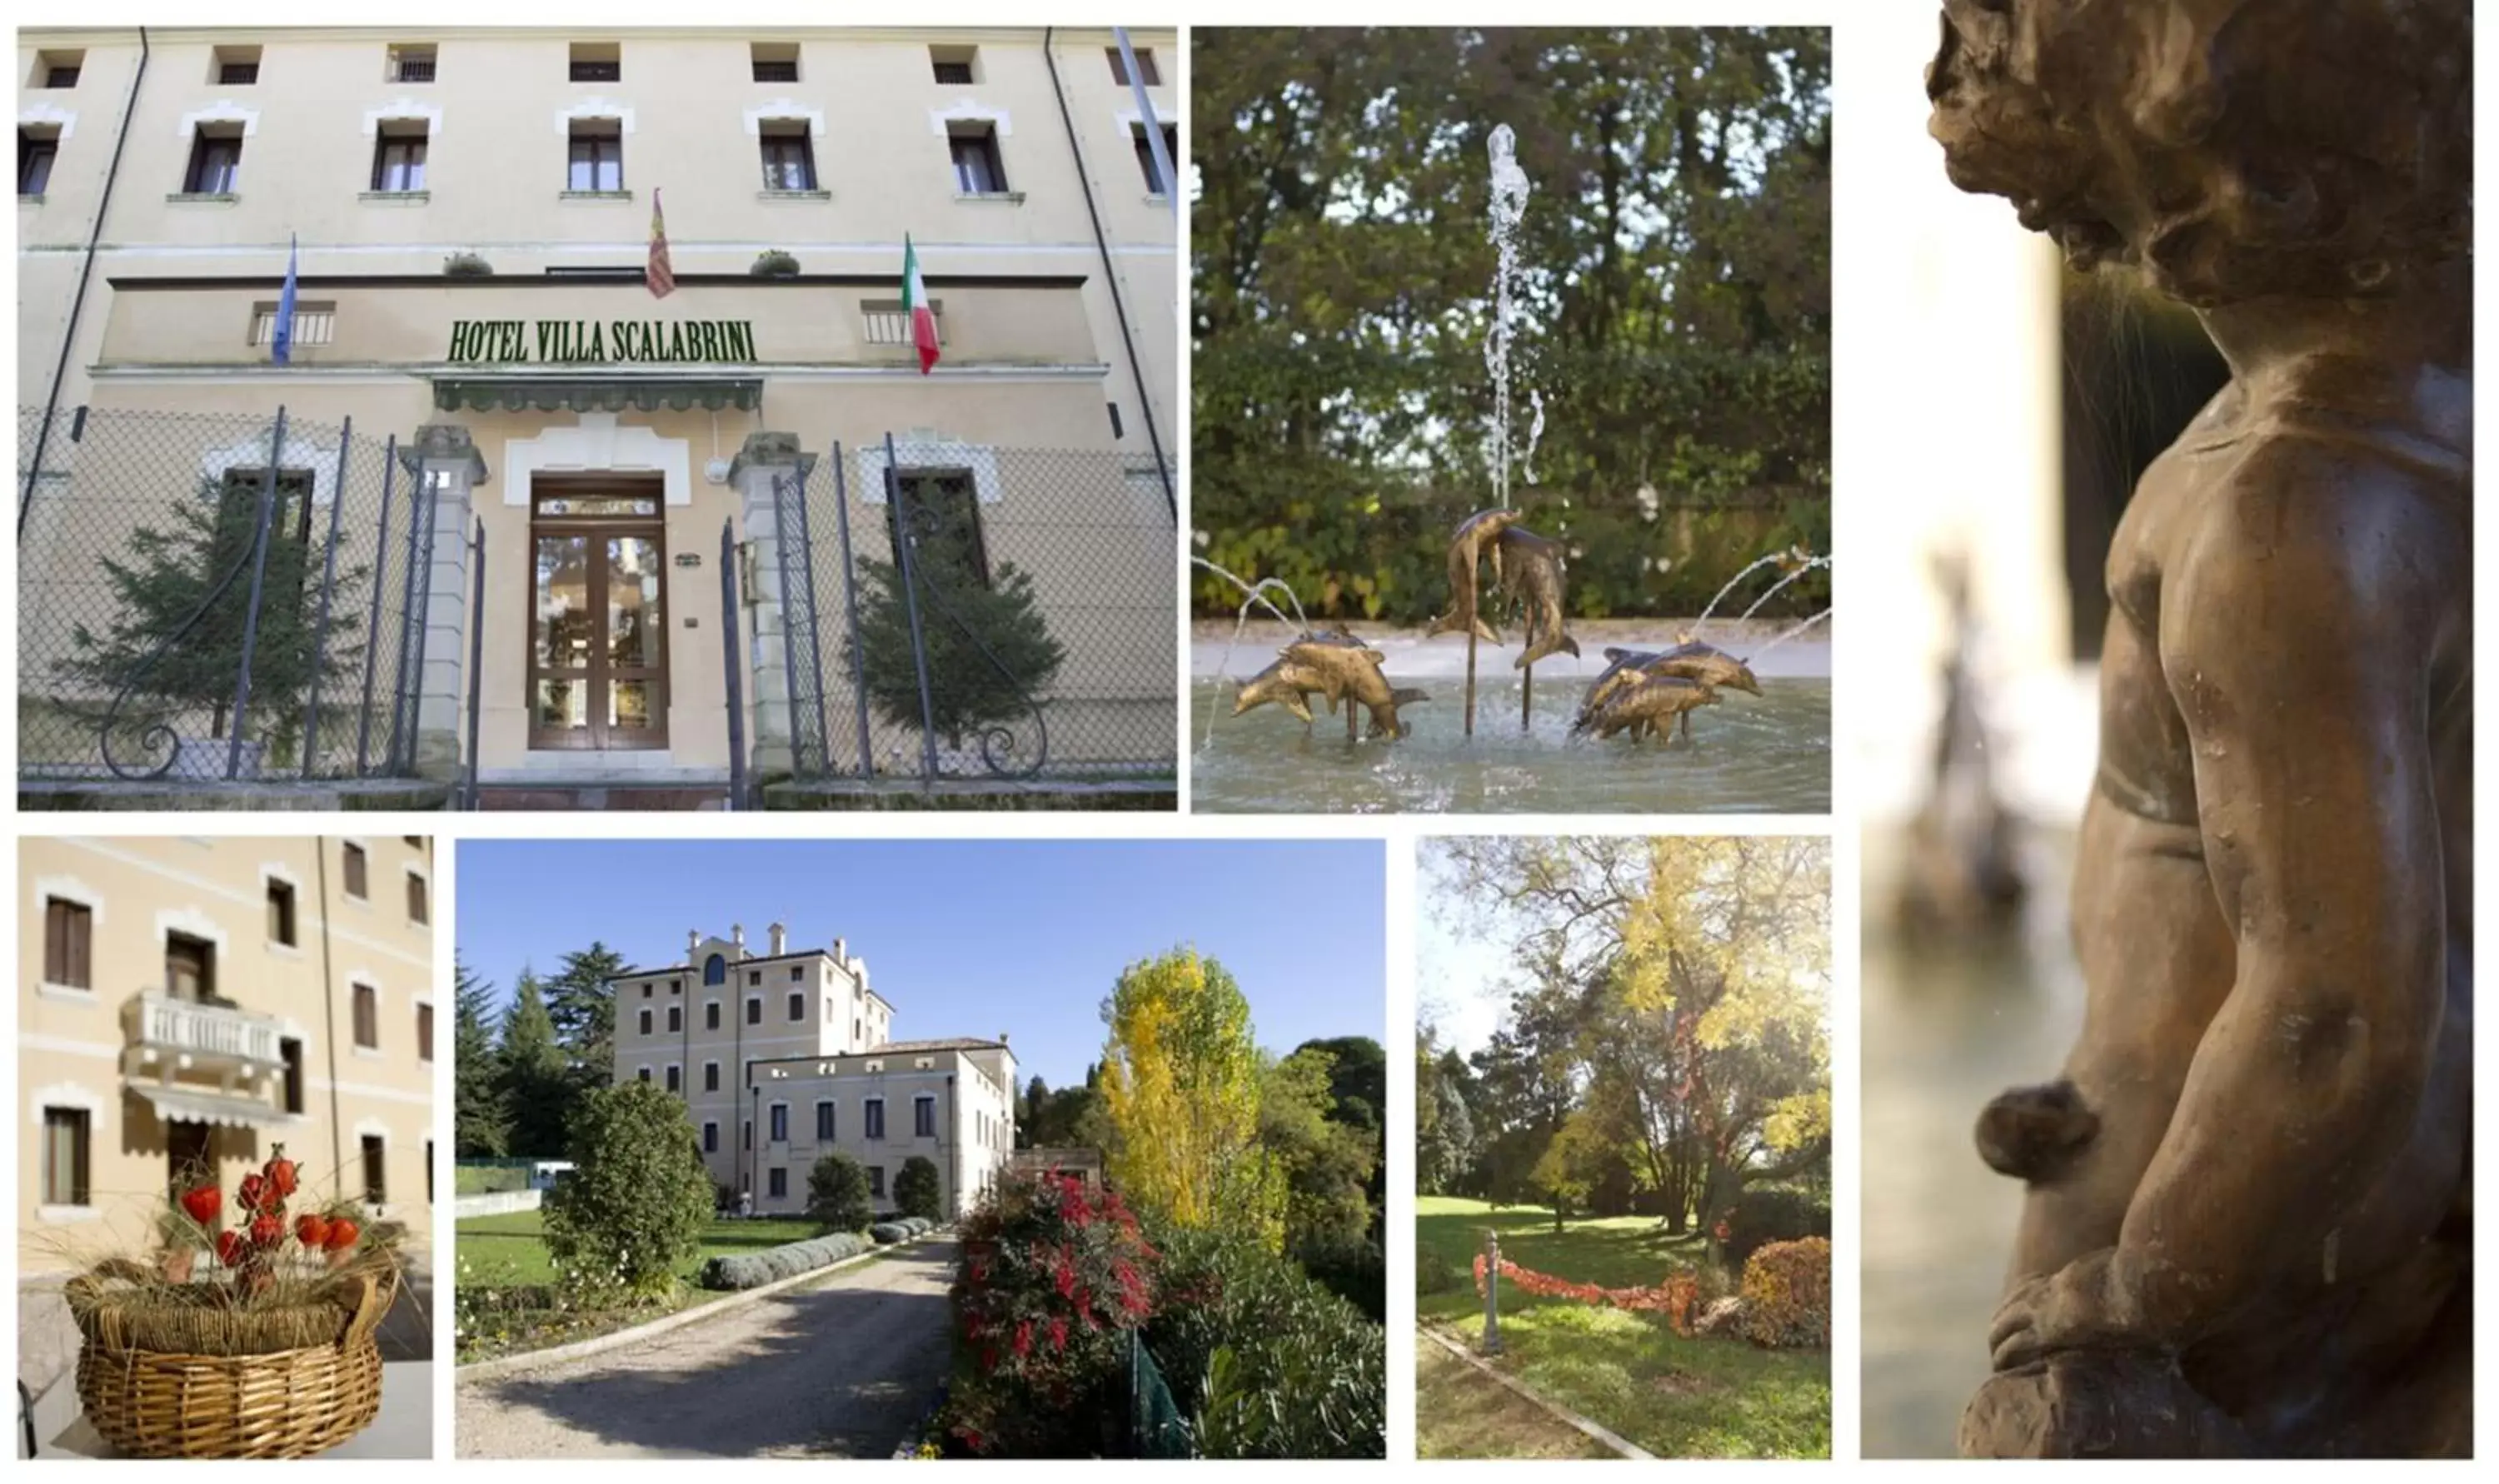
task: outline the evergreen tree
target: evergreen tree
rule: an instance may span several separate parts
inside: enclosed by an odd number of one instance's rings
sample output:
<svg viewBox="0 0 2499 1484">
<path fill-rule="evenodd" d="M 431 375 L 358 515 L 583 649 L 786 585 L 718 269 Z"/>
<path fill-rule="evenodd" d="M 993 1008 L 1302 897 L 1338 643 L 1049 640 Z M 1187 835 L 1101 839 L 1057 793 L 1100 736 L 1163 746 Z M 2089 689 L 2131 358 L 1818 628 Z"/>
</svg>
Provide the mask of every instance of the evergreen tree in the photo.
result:
<svg viewBox="0 0 2499 1484">
<path fill-rule="evenodd" d="M 875 1217 L 864 1168 L 846 1153 L 834 1152 L 823 1155 L 810 1171 L 807 1214 L 822 1224 L 828 1232 L 860 1232 L 868 1227 Z"/>
<path fill-rule="evenodd" d="M 1065 657 L 1064 647 L 1048 630 L 1029 574 L 1009 563 L 998 566 L 994 582 L 968 562 L 939 559 L 934 542 L 925 539 L 913 556 L 921 582 L 919 608 L 929 693 L 927 712 L 935 732 L 955 749 L 986 726 L 1025 717 L 1025 699 L 1045 694 Z M 924 722 L 919 680 L 899 566 L 863 558 L 859 625 L 848 644 L 861 656 L 870 702 L 884 721 L 916 731 Z"/>
<path fill-rule="evenodd" d="M 617 953 L 596 939 L 588 949 L 564 954 L 558 973 L 545 982 L 546 1003 L 557 1044 L 562 1048 L 570 1077 L 577 1087 L 586 1091 L 608 1085 L 614 1081 L 613 1038 L 615 1012 L 612 978 L 632 967 Z"/>
<path fill-rule="evenodd" d="M 537 977 L 524 968 L 503 1020 L 496 1058 L 502 1104 L 508 1120 L 507 1147 L 519 1155 L 545 1159 L 568 1146 L 568 1123 L 574 1091 Z"/>
<path fill-rule="evenodd" d="M 510 1120 L 498 1072 L 494 1029 L 490 1023 L 493 986 L 473 974 L 463 961 L 455 960 L 455 1155 L 460 1158 L 494 1158 L 507 1154 Z"/>
<path fill-rule="evenodd" d="M 935 1164 L 925 1156 L 914 1155 L 906 1159 L 895 1176 L 891 1188 L 895 1208 L 899 1214 L 936 1220 L 941 1216 L 941 1195 L 939 1172 Z"/>
<path fill-rule="evenodd" d="M 230 483 L 201 479 L 194 498 L 175 504 L 171 526 L 134 528 L 121 553 L 98 557 L 113 597 L 113 617 L 101 631 L 81 621 L 72 629 L 74 653 L 54 663 L 56 677 L 103 699 L 135 682 L 134 695 L 158 703 L 165 715 L 207 715 L 211 737 L 225 737 L 251 605 L 251 557 L 265 482 L 240 476 Z M 264 722 L 255 734 L 286 751 L 300 726 L 305 697 L 317 673 L 326 686 L 344 677 L 358 646 L 359 605 L 350 599 L 370 570 L 341 555 L 324 644 L 315 645 L 320 572 L 328 531 L 313 532 L 308 480 L 281 470 L 273 504 L 261 579 L 262 605 L 253 629 L 251 708 Z"/>
</svg>

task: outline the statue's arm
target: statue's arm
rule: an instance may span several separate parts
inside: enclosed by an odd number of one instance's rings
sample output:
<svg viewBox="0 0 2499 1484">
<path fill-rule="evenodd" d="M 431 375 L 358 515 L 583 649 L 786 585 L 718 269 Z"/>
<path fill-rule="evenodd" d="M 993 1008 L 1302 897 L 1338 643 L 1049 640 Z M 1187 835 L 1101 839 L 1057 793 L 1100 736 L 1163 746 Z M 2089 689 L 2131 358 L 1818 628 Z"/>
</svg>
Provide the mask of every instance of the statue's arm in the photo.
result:
<svg viewBox="0 0 2499 1484">
<path fill-rule="evenodd" d="M 2130 1202 L 2116 1247 L 2092 1254 L 2009 1300 L 1993 1336 L 1999 1367 L 2068 1345 L 2111 1338 L 2175 1348 L 2209 1333 L 2288 1272 L 2331 1273 L 2338 1228 L 2403 1144 L 2429 1077 L 2444 1006 L 2444 870 L 2428 741 L 2428 660 L 2450 596 L 2428 589 L 2399 516 L 2373 520 L 2368 503 L 2283 482 L 2265 496 L 2223 500 L 2173 573 L 2162 609 L 2161 662 L 2191 737 L 2203 850 L 2220 909 L 2236 942 L 2236 980 L 2195 1051 L 2167 1131 Z"/>
</svg>

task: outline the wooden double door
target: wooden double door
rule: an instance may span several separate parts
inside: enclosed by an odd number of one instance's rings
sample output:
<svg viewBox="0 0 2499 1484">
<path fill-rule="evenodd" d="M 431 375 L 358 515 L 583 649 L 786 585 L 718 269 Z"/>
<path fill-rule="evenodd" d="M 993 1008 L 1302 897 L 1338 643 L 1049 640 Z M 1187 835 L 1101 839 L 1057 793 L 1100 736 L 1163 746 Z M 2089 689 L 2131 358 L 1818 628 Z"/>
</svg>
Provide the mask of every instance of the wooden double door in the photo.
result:
<svg viewBox="0 0 2499 1484">
<path fill-rule="evenodd" d="M 668 697 L 664 497 L 660 480 L 574 479 L 539 476 L 532 491 L 532 565 L 528 614 L 530 746 L 535 749 L 664 749 L 668 745 L 666 724 Z"/>
</svg>

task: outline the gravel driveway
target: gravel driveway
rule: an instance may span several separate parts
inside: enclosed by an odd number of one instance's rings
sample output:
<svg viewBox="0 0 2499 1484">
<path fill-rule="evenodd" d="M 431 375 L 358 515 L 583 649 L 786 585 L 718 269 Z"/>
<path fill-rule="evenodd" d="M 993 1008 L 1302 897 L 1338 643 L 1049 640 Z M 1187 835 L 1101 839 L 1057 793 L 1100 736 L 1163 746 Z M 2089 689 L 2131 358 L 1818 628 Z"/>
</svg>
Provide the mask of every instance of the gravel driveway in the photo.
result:
<svg viewBox="0 0 2499 1484">
<path fill-rule="evenodd" d="M 933 1242 L 619 1349 L 540 1370 L 457 1386 L 454 1435 L 458 1456 L 492 1458 L 693 1457 L 886 1457 L 932 1400 L 948 1364 L 948 1288 L 957 1245 Z"/>
</svg>

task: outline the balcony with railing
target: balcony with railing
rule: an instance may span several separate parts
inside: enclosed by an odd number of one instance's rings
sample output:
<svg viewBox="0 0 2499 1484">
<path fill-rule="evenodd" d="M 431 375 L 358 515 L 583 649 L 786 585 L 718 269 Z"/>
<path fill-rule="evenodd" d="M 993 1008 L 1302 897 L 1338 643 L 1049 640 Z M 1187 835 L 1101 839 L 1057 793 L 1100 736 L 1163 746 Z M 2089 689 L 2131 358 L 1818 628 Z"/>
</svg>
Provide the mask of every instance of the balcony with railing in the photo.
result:
<svg viewBox="0 0 2499 1484">
<path fill-rule="evenodd" d="M 162 1117 L 175 1120 L 248 1125 L 276 1124 L 287 1116 L 276 1096 L 285 1069 L 282 1021 L 227 1004 L 178 999 L 160 990 L 146 990 L 124 1004 L 122 1070 L 126 1086 L 154 1105 Z"/>
</svg>

